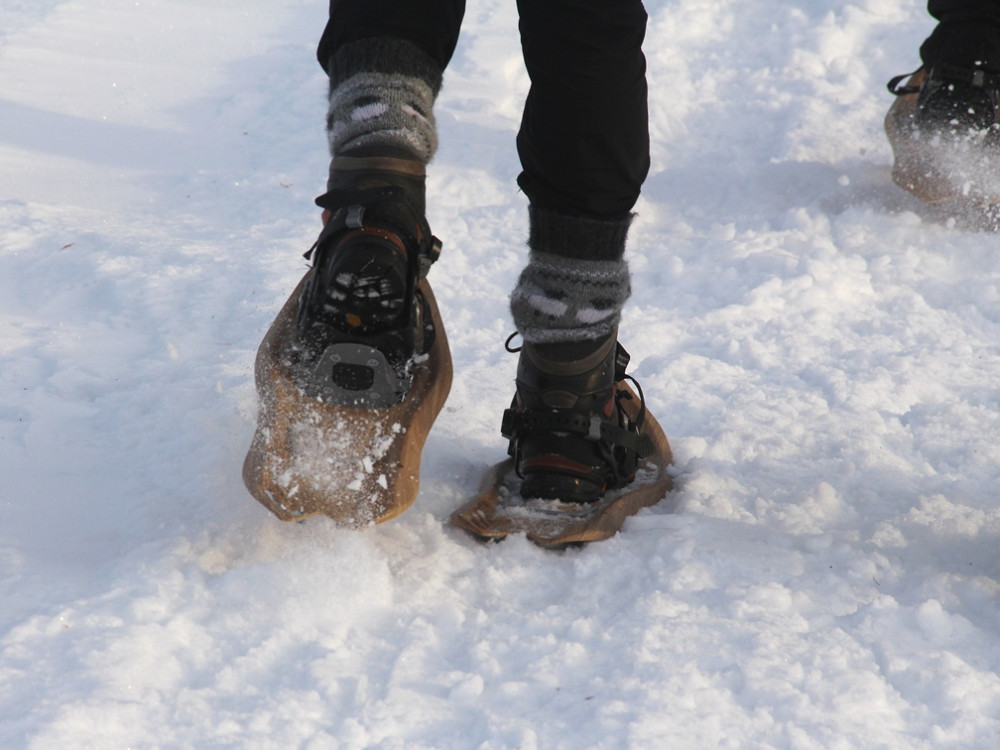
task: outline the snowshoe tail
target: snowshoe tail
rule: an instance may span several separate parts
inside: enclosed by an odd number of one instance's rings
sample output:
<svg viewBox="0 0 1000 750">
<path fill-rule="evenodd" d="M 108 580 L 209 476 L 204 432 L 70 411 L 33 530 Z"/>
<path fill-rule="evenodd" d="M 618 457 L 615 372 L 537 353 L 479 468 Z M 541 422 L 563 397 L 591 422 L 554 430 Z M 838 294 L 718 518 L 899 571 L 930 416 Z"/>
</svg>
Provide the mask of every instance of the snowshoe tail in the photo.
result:
<svg viewBox="0 0 1000 750">
<path fill-rule="evenodd" d="M 428 351 L 412 365 L 412 382 L 401 402 L 374 408 L 349 407 L 304 391 L 296 381 L 294 366 L 288 354 L 296 333 L 298 301 L 312 269 L 285 303 L 260 346 L 255 363 L 255 380 L 259 403 L 257 427 L 243 467 L 243 481 L 252 496 L 285 522 L 323 514 L 348 527 L 362 527 L 394 518 L 413 504 L 419 490 L 420 462 L 424 442 L 449 393 L 452 379 L 452 365 L 447 341 L 434 296 L 426 279 L 417 283 L 416 294 L 434 332 Z M 361 370 L 366 364 L 360 361 L 347 363 Z"/>
</svg>

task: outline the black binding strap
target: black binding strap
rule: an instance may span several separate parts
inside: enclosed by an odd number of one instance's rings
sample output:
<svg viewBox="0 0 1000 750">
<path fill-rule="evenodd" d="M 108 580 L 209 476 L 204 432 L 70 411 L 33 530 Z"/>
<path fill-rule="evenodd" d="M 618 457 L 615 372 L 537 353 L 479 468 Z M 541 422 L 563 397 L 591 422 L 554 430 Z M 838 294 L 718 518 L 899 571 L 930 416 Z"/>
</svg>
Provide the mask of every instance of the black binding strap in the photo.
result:
<svg viewBox="0 0 1000 750">
<path fill-rule="evenodd" d="M 963 84 L 976 88 L 991 90 L 1000 90 L 1000 74 L 980 68 L 970 68 L 954 66 L 947 64 L 939 64 L 929 70 L 926 80 L 932 80 Z M 901 82 L 917 73 L 919 70 L 893 77 L 887 84 L 888 91 L 897 96 L 901 96 L 920 92 L 921 86 L 900 86 Z"/>
<path fill-rule="evenodd" d="M 521 434 L 535 432 L 561 432 L 579 435 L 594 442 L 602 442 L 615 446 L 620 446 L 634 452 L 641 458 L 651 455 L 655 449 L 652 439 L 647 435 L 636 433 L 603 420 L 597 416 L 589 416 L 558 411 L 519 411 L 515 409 L 507 409 L 504 413 L 501 428 L 502 436 L 508 439 L 514 439 Z"/>
<path fill-rule="evenodd" d="M 912 72 L 896 76 L 889 81 L 887 85 L 889 92 L 896 96 L 901 96 L 909 94 L 919 93 L 921 87 L 917 86 L 904 86 L 900 87 L 899 84 L 905 79 L 907 79 L 917 73 L 920 69 Z"/>
</svg>

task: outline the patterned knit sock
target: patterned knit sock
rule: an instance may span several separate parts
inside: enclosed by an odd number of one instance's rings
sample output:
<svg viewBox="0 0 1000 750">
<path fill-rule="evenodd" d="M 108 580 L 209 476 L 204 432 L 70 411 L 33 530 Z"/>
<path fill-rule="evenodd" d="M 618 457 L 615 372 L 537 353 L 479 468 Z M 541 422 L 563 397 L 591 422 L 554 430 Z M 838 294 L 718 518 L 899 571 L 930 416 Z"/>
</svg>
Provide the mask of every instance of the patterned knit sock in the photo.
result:
<svg viewBox="0 0 1000 750">
<path fill-rule="evenodd" d="M 390 157 L 415 160 L 425 164 L 431 160 L 437 147 L 436 128 L 432 108 L 441 84 L 442 72 L 426 54 L 408 41 L 390 38 L 375 38 L 347 44 L 330 61 L 330 85 L 327 127 L 331 156 Z"/>
<path fill-rule="evenodd" d="M 511 296 L 511 310 L 516 328 L 527 343 L 550 344 L 601 340 L 616 330 L 624 304 L 631 292 L 629 270 L 623 256 L 630 217 L 618 220 L 602 220 L 568 216 L 532 208 L 530 212 L 529 260 Z"/>
</svg>

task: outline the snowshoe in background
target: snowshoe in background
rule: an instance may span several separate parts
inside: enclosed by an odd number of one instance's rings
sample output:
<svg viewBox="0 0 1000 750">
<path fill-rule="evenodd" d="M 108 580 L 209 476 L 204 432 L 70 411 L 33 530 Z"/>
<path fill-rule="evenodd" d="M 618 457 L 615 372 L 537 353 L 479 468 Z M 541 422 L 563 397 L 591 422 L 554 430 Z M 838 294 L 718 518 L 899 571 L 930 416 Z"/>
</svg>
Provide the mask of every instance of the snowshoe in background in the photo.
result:
<svg viewBox="0 0 1000 750">
<path fill-rule="evenodd" d="M 610 538 L 620 530 L 626 517 L 662 500 L 672 487 L 672 479 L 666 471 L 672 460 L 669 443 L 658 423 L 646 410 L 640 387 L 625 371 L 629 357 L 613 335 L 602 342 L 588 344 L 526 345 L 521 347 L 514 403 L 504 414 L 502 433 L 509 441 L 509 459 L 496 465 L 486 473 L 479 495 L 452 514 L 451 522 L 480 538 L 501 538 L 514 533 L 525 533 L 530 540 L 544 547 L 555 548 Z M 635 382 L 635 390 L 625 380 Z"/>
<path fill-rule="evenodd" d="M 928 70 L 923 67 L 914 73 L 894 78 L 887 85 L 896 98 L 885 119 L 885 129 L 894 153 L 893 182 L 925 202 L 934 204 L 952 201 L 973 206 L 988 206 L 1000 203 L 1000 127 L 997 108 L 1000 101 L 1000 75 L 984 69 L 968 69 L 939 65 Z"/>
<path fill-rule="evenodd" d="M 352 528 L 382 522 L 399 515 L 413 503 L 418 491 L 421 452 L 428 433 L 449 394 L 452 376 L 450 353 L 440 315 L 425 275 L 440 253 L 440 242 L 430 234 L 423 212 L 423 165 L 402 159 L 346 158 L 335 160 L 330 191 L 316 201 L 324 210 L 325 227 L 308 256 L 314 263 L 277 316 L 259 348 L 254 370 L 259 403 L 257 428 L 242 471 L 249 493 L 283 520 L 291 521 L 322 514 Z"/>
</svg>

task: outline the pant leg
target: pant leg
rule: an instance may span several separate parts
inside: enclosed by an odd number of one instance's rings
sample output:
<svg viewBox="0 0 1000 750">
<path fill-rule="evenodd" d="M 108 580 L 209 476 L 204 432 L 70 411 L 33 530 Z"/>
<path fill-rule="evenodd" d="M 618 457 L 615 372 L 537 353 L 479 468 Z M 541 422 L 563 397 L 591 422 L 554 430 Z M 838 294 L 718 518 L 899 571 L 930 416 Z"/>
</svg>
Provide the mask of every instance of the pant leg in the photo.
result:
<svg viewBox="0 0 1000 750">
<path fill-rule="evenodd" d="M 345 44 L 371 38 L 389 37 L 409 41 L 437 63 L 439 70 L 445 69 L 455 50 L 465 9 L 465 0 L 331 0 L 329 18 L 317 50 L 317 57 L 324 70 L 328 70 L 331 57 Z"/>
<path fill-rule="evenodd" d="M 920 51 L 925 67 L 932 67 L 941 63 L 967 68 L 979 65 L 1000 72 L 1000 0 L 928 0 L 928 13 L 940 22 L 932 34 L 923 44 Z"/>
<path fill-rule="evenodd" d="M 649 168 L 649 146 L 646 69 L 642 48 L 647 16 L 641 0 L 518 0 L 522 49 L 531 84 L 517 141 L 523 170 L 517 181 L 534 207 L 567 215 L 617 220 L 628 215 L 636 201 Z"/>
</svg>

